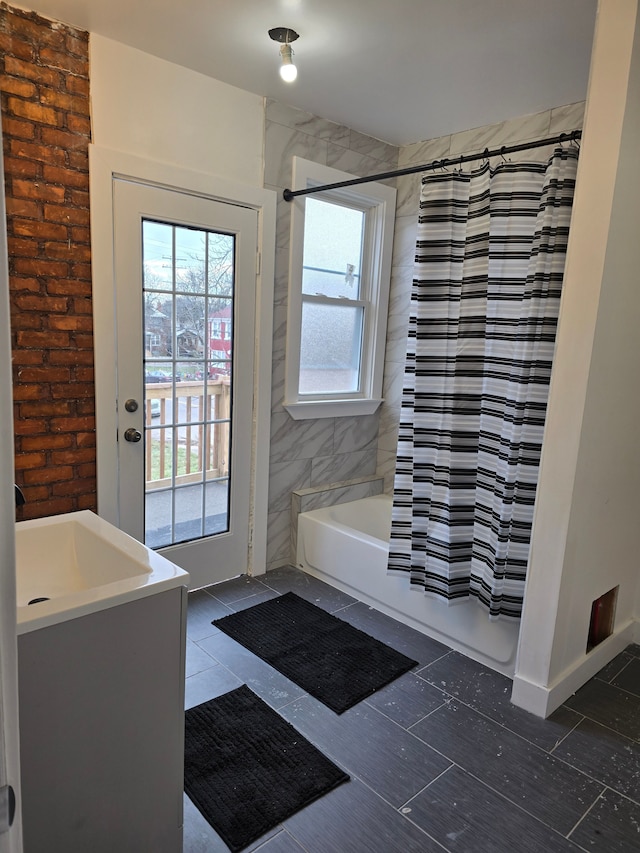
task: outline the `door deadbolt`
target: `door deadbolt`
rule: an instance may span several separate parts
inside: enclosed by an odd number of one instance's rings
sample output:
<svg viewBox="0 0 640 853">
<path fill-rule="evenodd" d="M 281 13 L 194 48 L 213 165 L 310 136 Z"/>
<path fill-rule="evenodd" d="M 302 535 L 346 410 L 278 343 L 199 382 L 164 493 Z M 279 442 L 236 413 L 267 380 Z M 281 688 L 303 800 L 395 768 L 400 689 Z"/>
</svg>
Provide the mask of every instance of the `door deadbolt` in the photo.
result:
<svg viewBox="0 0 640 853">
<path fill-rule="evenodd" d="M 127 412 L 132 413 L 138 411 L 138 403 L 136 399 L 131 398 L 126 400 L 124 406 Z"/>
<path fill-rule="evenodd" d="M 124 437 L 126 441 L 136 443 L 140 441 L 142 437 L 142 435 L 140 431 L 132 427 L 125 430 Z"/>
</svg>

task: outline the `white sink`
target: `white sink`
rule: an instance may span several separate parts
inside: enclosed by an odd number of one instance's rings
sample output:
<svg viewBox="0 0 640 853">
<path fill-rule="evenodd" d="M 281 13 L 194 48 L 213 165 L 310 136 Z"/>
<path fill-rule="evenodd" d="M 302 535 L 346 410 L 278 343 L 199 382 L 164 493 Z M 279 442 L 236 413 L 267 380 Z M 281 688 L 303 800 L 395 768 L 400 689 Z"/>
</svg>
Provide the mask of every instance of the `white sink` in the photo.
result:
<svg viewBox="0 0 640 853">
<path fill-rule="evenodd" d="M 188 586 L 189 574 L 86 509 L 79 512 L 16 523 L 16 541 L 17 617 L 19 634 L 58 623 L 179 586 Z"/>
</svg>

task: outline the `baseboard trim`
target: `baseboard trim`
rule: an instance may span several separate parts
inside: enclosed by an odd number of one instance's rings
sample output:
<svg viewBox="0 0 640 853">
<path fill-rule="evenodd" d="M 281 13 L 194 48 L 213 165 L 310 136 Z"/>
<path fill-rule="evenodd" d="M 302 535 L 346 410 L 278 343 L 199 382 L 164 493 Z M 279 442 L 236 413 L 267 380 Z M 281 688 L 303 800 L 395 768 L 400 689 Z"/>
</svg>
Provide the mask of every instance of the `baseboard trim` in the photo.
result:
<svg viewBox="0 0 640 853">
<path fill-rule="evenodd" d="M 513 680 L 512 703 L 540 717 L 546 718 L 593 676 L 631 643 L 636 642 L 640 636 L 640 622 L 631 619 L 613 634 L 562 673 L 552 684 L 546 686 L 532 682 L 516 672 Z"/>
</svg>

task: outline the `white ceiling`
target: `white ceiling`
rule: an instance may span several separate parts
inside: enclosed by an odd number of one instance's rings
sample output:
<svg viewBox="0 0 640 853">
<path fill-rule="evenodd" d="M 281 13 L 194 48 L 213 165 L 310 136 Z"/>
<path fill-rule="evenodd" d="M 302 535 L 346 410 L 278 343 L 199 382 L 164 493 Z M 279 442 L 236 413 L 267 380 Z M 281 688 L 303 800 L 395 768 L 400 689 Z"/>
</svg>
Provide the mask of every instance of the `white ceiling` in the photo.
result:
<svg viewBox="0 0 640 853">
<path fill-rule="evenodd" d="M 127 44 L 251 92 L 276 99 L 397 145 L 402 145 L 585 99 L 597 0 L 35 0 L 16 3 L 45 15 Z M 301 35 L 293 47 L 299 72 L 297 82 L 288 85 L 279 79 L 279 45 L 268 38 L 268 28 L 289 26 Z"/>
</svg>

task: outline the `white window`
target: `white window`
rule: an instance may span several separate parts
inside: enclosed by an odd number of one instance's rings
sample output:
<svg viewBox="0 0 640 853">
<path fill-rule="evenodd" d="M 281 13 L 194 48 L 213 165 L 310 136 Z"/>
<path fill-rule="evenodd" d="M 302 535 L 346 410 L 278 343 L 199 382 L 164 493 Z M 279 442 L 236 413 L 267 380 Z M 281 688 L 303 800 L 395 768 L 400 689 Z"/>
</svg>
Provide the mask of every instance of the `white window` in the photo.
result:
<svg viewBox="0 0 640 853">
<path fill-rule="evenodd" d="M 366 183 L 293 198 L 292 209 L 286 373 L 284 406 L 293 418 L 298 419 L 373 413 L 381 402 L 396 190 L 378 183 Z M 293 190 L 350 180 L 353 176 L 294 156 Z"/>
</svg>

